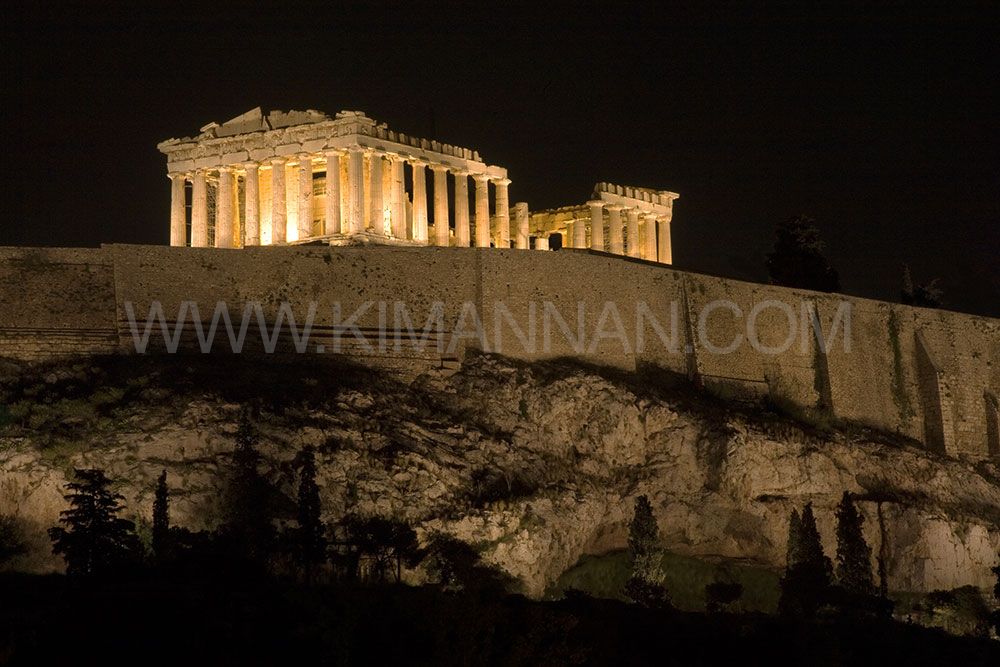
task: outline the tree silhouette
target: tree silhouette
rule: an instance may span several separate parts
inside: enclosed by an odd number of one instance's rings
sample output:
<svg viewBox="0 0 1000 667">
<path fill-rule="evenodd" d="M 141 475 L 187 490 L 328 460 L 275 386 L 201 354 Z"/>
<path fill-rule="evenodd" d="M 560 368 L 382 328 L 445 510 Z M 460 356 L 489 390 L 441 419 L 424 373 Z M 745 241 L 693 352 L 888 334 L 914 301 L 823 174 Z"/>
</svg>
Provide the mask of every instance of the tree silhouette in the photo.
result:
<svg viewBox="0 0 1000 667">
<path fill-rule="evenodd" d="M 706 606 L 706 611 L 713 613 L 719 612 L 728 605 L 734 602 L 740 598 L 743 592 L 743 586 L 739 582 L 729 581 L 715 581 L 705 586 Z"/>
<path fill-rule="evenodd" d="M 499 595 L 510 590 L 514 581 L 507 573 L 494 566 L 483 563 L 479 553 L 470 545 L 447 534 L 437 533 L 430 538 L 426 554 L 428 572 L 442 587 L 489 595 Z"/>
<path fill-rule="evenodd" d="M 325 561 L 327 543 L 321 518 L 321 506 L 318 486 L 316 482 L 316 473 L 315 452 L 311 446 L 306 446 L 299 457 L 300 478 L 299 482 L 297 515 L 299 527 L 297 560 L 307 583 L 311 582 L 316 567 Z"/>
<path fill-rule="evenodd" d="M 815 221 L 808 217 L 799 215 L 779 224 L 775 230 L 775 241 L 774 250 L 768 254 L 765 262 L 772 283 L 784 286 L 827 292 L 834 292 L 840 289 L 838 274 L 830 265 L 823 253 L 824 244 L 820 239 L 819 231 Z"/>
<path fill-rule="evenodd" d="M 70 508 L 61 512 L 60 522 L 66 527 L 53 527 L 48 531 L 53 544 L 53 553 L 63 556 L 67 566 L 67 574 L 77 576 L 106 575 L 136 561 L 141 553 L 141 547 L 135 532 L 134 523 L 119 517 L 122 496 L 109 490 L 111 482 L 100 469 L 75 469 L 75 480 L 65 485 L 69 492 L 63 496 L 70 503 Z"/>
<path fill-rule="evenodd" d="M 991 614 L 992 624 L 996 633 L 1000 636 L 1000 564 L 990 569 L 995 577 L 995 581 L 993 589 L 993 595 L 998 605 L 998 607 Z"/>
<path fill-rule="evenodd" d="M 220 529 L 221 536 L 230 543 L 234 556 L 259 565 L 266 564 L 274 545 L 274 529 L 272 523 L 271 500 L 271 487 L 259 472 L 260 455 L 257 449 L 259 436 L 248 410 L 243 410 L 236 436 L 236 444 L 232 457 L 230 474 L 224 500 L 224 521 Z"/>
<path fill-rule="evenodd" d="M 16 517 L 5 515 L 0 515 L 0 568 L 15 557 L 26 553 L 27 549 L 24 538 L 23 531 Z"/>
<path fill-rule="evenodd" d="M 849 492 L 845 491 L 836 512 L 837 524 L 837 564 L 836 571 L 838 582 L 847 592 L 858 595 L 874 595 L 875 589 L 871 566 L 871 550 L 864 539 L 862 527 L 864 517 L 858 512 Z"/>
<path fill-rule="evenodd" d="M 901 300 L 902 304 L 931 308 L 939 308 L 943 306 L 944 295 L 937 278 L 933 278 L 930 282 L 914 286 L 909 266 L 904 263 L 901 293 Z"/>
<path fill-rule="evenodd" d="M 790 515 L 788 537 L 786 547 L 786 567 L 790 567 L 792 564 L 797 563 L 801 560 L 801 539 L 802 529 L 801 518 L 797 509 L 793 508 Z"/>
<path fill-rule="evenodd" d="M 632 570 L 631 575 L 625 586 L 625 595 L 637 603 L 649 607 L 665 607 L 670 605 L 669 596 L 663 584 L 665 575 L 662 569 L 662 553 L 659 547 L 658 527 L 648 499 L 645 495 L 639 495 L 635 501 L 633 517 L 629 525 L 629 549 L 632 561 Z"/>
<path fill-rule="evenodd" d="M 779 610 L 785 615 L 802 615 L 806 617 L 812 617 L 827 598 L 832 571 L 832 563 L 824 554 L 811 503 L 807 503 L 798 521 L 794 509 L 790 519 L 788 557 L 785 573 L 780 582 L 781 594 L 779 602 Z"/>
<path fill-rule="evenodd" d="M 169 510 L 169 492 L 166 479 L 168 475 L 164 469 L 158 478 L 154 499 L 152 517 L 152 548 L 157 561 L 162 562 L 166 560 L 169 551 L 170 533 Z"/>
<path fill-rule="evenodd" d="M 401 570 L 404 563 L 411 567 L 419 563 L 424 554 L 419 550 L 415 532 L 409 525 L 400 521 L 378 517 L 363 518 L 349 515 L 341 524 L 344 530 L 349 551 L 354 555 L 353 562 L 356 568 L 363 561 L 368 564 L 368 575 L 371 580 L 382 583 L 387 580 L 389 572 L 393 572 L 397 583 L 401 580 Z"/>
</svg>

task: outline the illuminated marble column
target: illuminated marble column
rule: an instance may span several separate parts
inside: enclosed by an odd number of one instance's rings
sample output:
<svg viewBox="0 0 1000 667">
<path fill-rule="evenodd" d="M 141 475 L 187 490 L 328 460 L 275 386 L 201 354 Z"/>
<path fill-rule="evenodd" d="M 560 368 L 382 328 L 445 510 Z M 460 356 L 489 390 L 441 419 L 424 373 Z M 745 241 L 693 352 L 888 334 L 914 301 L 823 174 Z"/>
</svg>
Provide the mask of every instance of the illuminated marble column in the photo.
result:
<svg viewBox="0 0 1000 667">
<path fill-rule="evenodd" d="M 413 189 L 413 199 L 412 204 L 413 220 L 412 239 L 425 244 L 428 239 L 427 192 L 426 181 L 426 169 L 427 163 L 417 160 L 410 160 Z"/>
<path fill-rule="evenodd" d="M 430 165 L 434 175 L 434 210 L 435 232 L 435 245 L 446 248 L 450 245 L 449 230 L 450 225 L 449 216 L 449 209 L 447 195 L 447 167 L 440 165 Z"/>
<path fill-rule="evenodd" d="M 229 167 L 222 167 L 219 169 L 218 186 L 216 201 L 215 248 L 233 248 L 233 173 Z"/>
<path fill-rule="evenodd" d="M 581 219 L 573 220 L 572 227 L 571 246 L 569 247 L 582 249 L 587 247 L 586 230 L 586 223 Z"/>
<path fill-rule="evenodd" d="M 358 145 L 349 147 L 348 170 L 348 233 L 355 234 L 362 232 L 364 227 L 364 189 L 363 185 L 364 177 L 363 149 Z"/>
<path fill-rule="evenodd" d="M 641 241 L 639 231 L 639 210 L 636 208 L 627 209 L 627 226 L 626 235 L 627 255 L 630 257 L 641 257 Z"/>
<path fill-rule="evenodd" d="M 671 231 L 670 229 L 671 221 L 670 217 L 663 217 L 659 219 L 657 245 L 658 243 L 658 262 L 672 265 L 672 254 Z"/>
<path fill-rule="evenodd" d="M 536 237 L 535 248 L 537 250 L 549 250 L 549 243 L 548 238 L 544 236 L 539 236 L 541 237 Z"/>
<path fill-rule="evenodd" d="M 468 190 L 468 171 L 459 170 L 454 172 L 455 184 L 454 204 L 455 212 L 455 243 L 457 247 L 469 247 L 470 239 L 469 203 Z"/>
<path fill-rule="evenodd" d="M 245 193 L 244 246 L 255 246 L 260 245 L 260 211 L 259 166 L 256 162 L 245 163 Z"/>
<path fill-rule="evenodd" d="M 529 236 L 529 215 L 528 204 L 525 202 L 517 202 L 514 207 L 514 213 L 517 231 L 515 238 L 515 245 L 517 249 L 529 249 L 530 245 Z"/>
<path fill-rule="evenodd" d="M 604 227 L 603 212 L 604 202 L 601 200 L 592 200 L 587 202 L 590 210 L 591 232 L 591 249 L 604 252 Z"/>
<path fill-rule="evenodd" d="M 384 235 L 388 233 L 385 227 L 385 219 L 383 197 L 383 172 L 382 157 L 380 153 L 373 151 L 368 154 L 369 180 L 369 217 L 371 229 L 375 234 Z"/>
<path fill-rule="evenodd" d="M 191 224 L 192 230 L 192 247 L 208 247 L 208 212 L 207 193 L 206 172 L 203 168 L 195 172 L 193 179 Z"/>
<path fill-rule="evenodd" d="M 286 159 L 282 158 L 276 158 L 271 160 L 272 167 L 271 172 L 272 179 L 271 184 L 272 203 L 271 226 L 272 230 L 271 238 L 272 244 L 282 244 L 286 242 L 287 219 L 285 168 Z"/>
<path fill-rule="evenodd" d="M 325 155 L 326 159 L 325 198 L 325 234 L 341 234 L 341 210 L 340 195 L 341 151 L 327 151 Z"/>
<path fill-rule="evenodd" d="M 624 254 L 624 249 L 623 232 L 621 214 L 623 207 L 619 205 L 611 205 L 607 207 L 609 223 L 609 252 L 615 254 Z"/>
<path fill-rule="evenodd" d="M 307 154 L 299 154 L 298 177 L 297 220 L 297 239 L 302 240 L 313 236 L 313 196 L 312 157 Z"/>
<path fill-rule="evenodd" d="M 495 236 L 496 242 L 496 247 L 506 249 L 510 247 L 510 223 L 509 200 L 509 191 L 508 187 L 511 182 L 511 179 L 503 178 L 494 181 L 495 191 L 495 212 L 497 231 Z"/>
<path fill-rule="evenodd" d="M 404 162 L 398 155 L 387 156 L 390 162 L 391 188 L 390 210 L 392 234 L 395 238 L 404 239 L 408 238 L 406 218 L 404 170 Z"/>
<path fill-rule="evenodd" d="M 186 182 L 186 174 L 178 173 L 170 173 L 169 177 L 171 181 L 170 239 L 170 246 L 186 246 L 186 241 L 185 186 Z"/>
<path fill-rule="evenodd" d="M 475 207 L 476 247 L 490 247 L 491 240 L 488 189 L 489 177 L 484 174 L 474 174 L 473 178 L 475 182 Z"/>
<path fill-rule="evenodd" d="M 657 250 L 656 229 L 657 219 L 654 213 L 646 213 L 645 218 L 643 240 L 643 249 L 642 258 L 648 260 L 653 261 L 657 261 Z"/>
</svg>

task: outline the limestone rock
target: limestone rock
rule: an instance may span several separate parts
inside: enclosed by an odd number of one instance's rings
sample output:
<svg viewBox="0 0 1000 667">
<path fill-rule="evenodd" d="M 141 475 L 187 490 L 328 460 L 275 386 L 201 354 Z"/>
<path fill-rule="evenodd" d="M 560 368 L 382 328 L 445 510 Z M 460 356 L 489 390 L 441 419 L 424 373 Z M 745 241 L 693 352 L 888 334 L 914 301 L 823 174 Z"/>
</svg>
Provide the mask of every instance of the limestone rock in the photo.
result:
<svg viewBox="0 0 1000 667">
<path fill-rule="evenodd" d="M 789 512 L 812 501 L 827 554 L 834 555 L 834 509 L 844 489 L 859 494 L 865 533 L 875 555 L 884 550 L 892 589 L 922 591 L 969 585 L 990 587 L 1000 545 L 1000 487 L 996 467 L 949 460 L 920 450 L 844 434 L 814 435 L 775 416 L 702 405 L 690 391 L 676 396 L 638 393 L 616 382 L 585 371 L 510 365 L 499 358 L 471 357 L 457 374 L 424 377 L 394 390 L 345 387 L 316 406 L 267 419 L 260 438 L 268 478 L 292 502 L 296 485 L 293 458 L 304 445 L 315 446 L 325 520 L 334 521 L 349 512 L 391 515 L 413 522 L 422 538 L 441 530 L 481 547 L 485 557 L 519 579 L 525 592 L 536 596 L 583 555 L 624 548 L 634 496 L 643 493 L 651 499 L 667 550 L 710 559 L 738 559 L 778 569 L 783 565 Z M 22 565 L 41 572 L 61 566 L 48 552 L 43 533 L 63 508 L 62 488 L 72 467 L 100 467 L 119 482 L 129 510 L 141 521 L 149 521 L 154 484 L 161 470 L 167 470 L 173 522 L 196 529 L 212 527 L 218 520 L 218 502 L 240 406 L 201 396 L 189 399 L 178 418 L 166 420 L 151 407 L 134 406 L 129 430 L 94 436 L 63 458 L 55 457 L 31 437 L 0 439 L 0 513 L 19 515 L 39 533 L 38 548 Z M 883 525 L 876 518 L 881 501 Z"/>
</svg>

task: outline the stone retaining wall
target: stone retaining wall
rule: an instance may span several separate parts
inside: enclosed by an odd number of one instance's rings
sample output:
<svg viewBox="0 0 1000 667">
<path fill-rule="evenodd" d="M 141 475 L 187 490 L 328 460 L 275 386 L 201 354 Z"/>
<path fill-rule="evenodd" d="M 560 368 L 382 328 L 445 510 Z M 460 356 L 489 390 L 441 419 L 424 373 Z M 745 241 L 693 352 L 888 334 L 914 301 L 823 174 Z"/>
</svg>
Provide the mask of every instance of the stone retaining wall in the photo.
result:
<svg viewBox="0 0 1000 667">
<path fill-rule="evenodd" d="M 367 357 L 393 359 L 388 368 L 411 368 L 453 358 L 469 345 L 528 361 L 566 356 L 627 370 L 654 365 L 732 399 L 755 401 L 763 399 L 909 436 L 949 455 L 978 459 L 997 454 L 996 397 L 1000 395 L 1000 320 L 686 273 L 653 263 L 586 251 L 538 252 L 515 250 L 420 247 L 262 247 L 233 250 L 111 245 L 87 250 L 0 248 L 0 356 L 34 361 L 62 355 L 136 351 L 126 303 L 143 324 L 153 302 L 159 302 L 168 321 L 176 318 L 183 301 L 196 303 L 206 329 L 218 301 L 226 302 L 237 328 L 246 302 L 256 302 L 272 324 L 286 302 L 300 324 L 311 303 L 316 305 L 315 327 L 327 336 L 351 316 L 367 342 L 388 344 Z M 461 339 L 449 350 L 407 352 L 392 344 L 394 336 L 427 327 L 439 337 Z M 833 335 L 832 346 L 823 351 L 810 324 L 813 314 L 825 336 Z M 186 347 L 197 346 L 192 330 L 185 330 Z M 361 356 L 357 340 L 342 353 Z M 579 339 L 581 304 L 585 335 Z M 388 330 L 388 341 L 378 339 L 378 330 Z M 843 345 L 849 319 L 850 346 Z"/>
</svg>

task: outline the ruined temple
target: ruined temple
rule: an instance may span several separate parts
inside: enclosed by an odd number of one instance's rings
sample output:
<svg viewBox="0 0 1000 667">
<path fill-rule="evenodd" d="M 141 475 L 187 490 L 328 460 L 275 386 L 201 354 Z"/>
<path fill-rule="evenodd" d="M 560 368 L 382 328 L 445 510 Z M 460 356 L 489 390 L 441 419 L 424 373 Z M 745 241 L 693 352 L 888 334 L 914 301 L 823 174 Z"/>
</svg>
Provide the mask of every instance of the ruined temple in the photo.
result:
<svg viewBox="0 0 1000 667">
<path fill-rule="evenodd" d="M 670 224 L 675 193 L 599 182 L 587 204 L 529 214 L 527 202 L 509 206 L 507 169 L 485 163 L 476 150 L 398 133 L 358 111 L 342 111 L 333 117 L 314 110 L 264 113 L 258 107 L 224 123 L 209 123 L 194 137 L 166 140 L 157 146 L 166 155 L 171 183 L 170 243 L 175 246 L 234 248 L 247 246 L 316 243 L 347 245 L 357 243 L 532 249 L 545 250 L 551 247 L 583 248 L 671 264 Z M 474 195 L 470 214 L 469 177 L 474 181 Z M 427 168 L 433 172 L 431 194 L 428 198 Z"/>
</svg>

